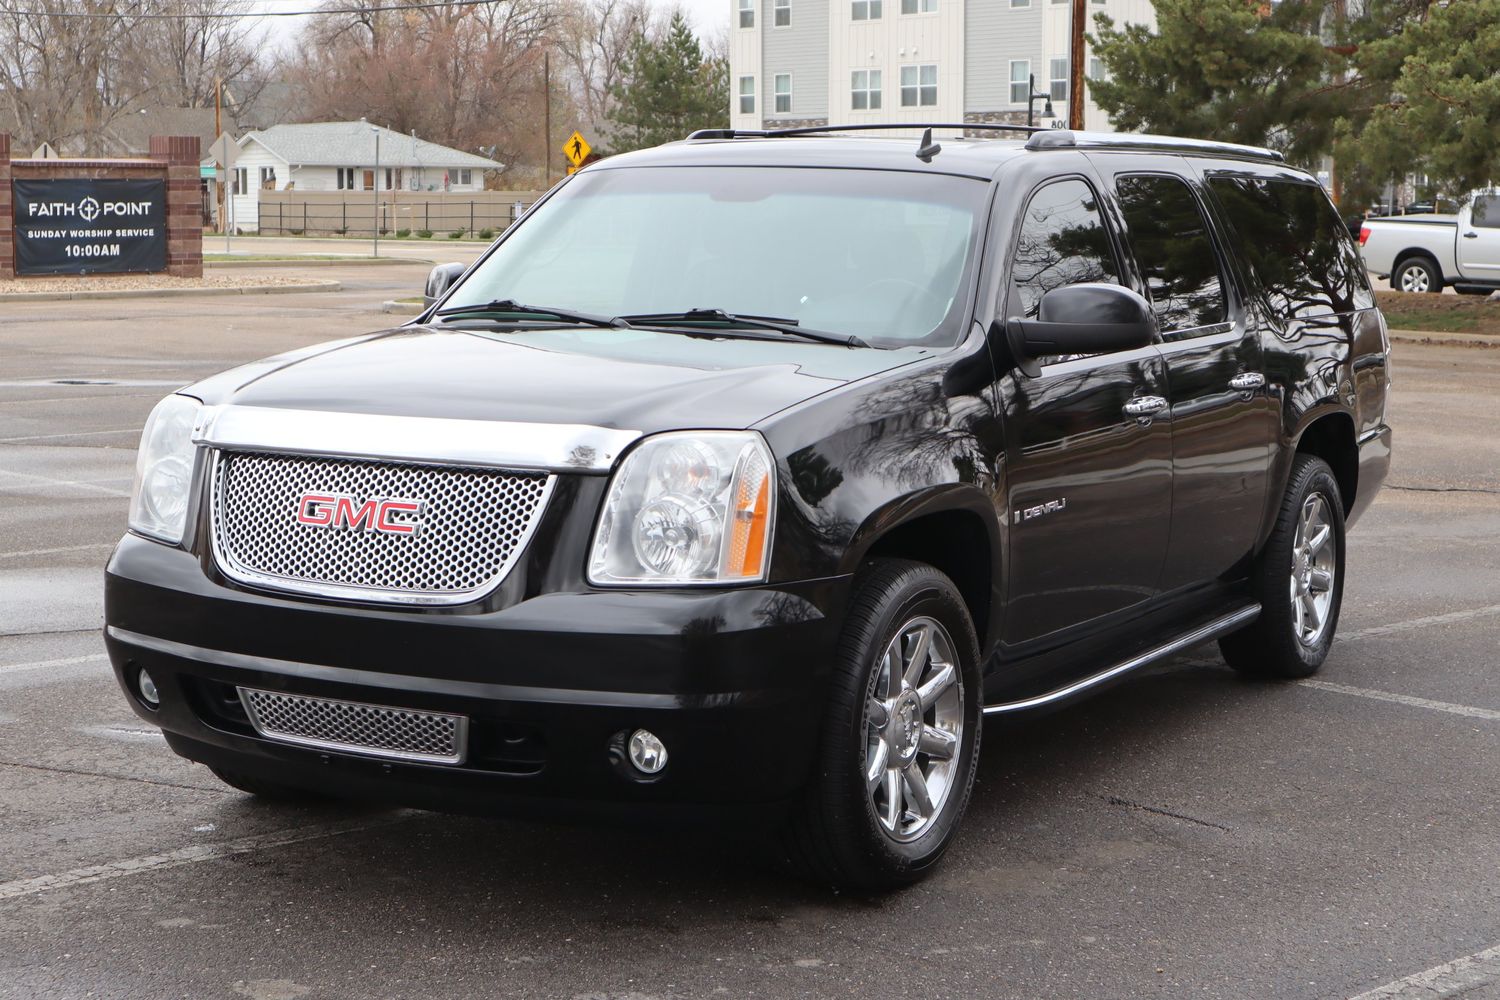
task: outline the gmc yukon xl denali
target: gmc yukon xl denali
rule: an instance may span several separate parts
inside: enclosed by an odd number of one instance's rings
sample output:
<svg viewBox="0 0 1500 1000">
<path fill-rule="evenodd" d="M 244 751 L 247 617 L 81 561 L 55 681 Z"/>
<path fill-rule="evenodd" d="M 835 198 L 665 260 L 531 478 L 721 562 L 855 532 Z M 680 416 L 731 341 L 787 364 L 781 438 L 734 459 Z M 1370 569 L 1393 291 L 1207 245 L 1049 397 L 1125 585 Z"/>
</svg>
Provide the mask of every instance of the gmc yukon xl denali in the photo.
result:
<svg viewBox="0 0 1500 1000">
<path fill-rule="evenodd" d="M 424 315 L 398 329 L 295 351 L 205 379 L 162 400 L 144 430 L 128 530 L 107 566 L 107 642 L 114 671 L 137 713 L 163 730 L 170 747 L 240 789 L 267 796 L 316 793 L 450 810 L 534 815 L 562 807 L 658 818 L 677 808 L 774 818 L 787 857 L 826 882 L 871 889 L 906 884 L 932 869 L 954 837 L 971 793 L 984 719 L 1062 704 L 1180 651 L 1216 639 L 1231 666 L 1256 678 L 1301 678 L 1319 669 L 1334 637 L 1344 587 L 1345 531 L 1372 502 L 1390 464 L 1387 336 L 1353 240 L 1316 181 L 1263 150 L 1166 138 L 993 128 L 1021 139 L 867 137 L 850 129 L 697 133 L 686 142 L 606 159 L 562 182 L 469 269 L 437 269 Z"/>
</svg>

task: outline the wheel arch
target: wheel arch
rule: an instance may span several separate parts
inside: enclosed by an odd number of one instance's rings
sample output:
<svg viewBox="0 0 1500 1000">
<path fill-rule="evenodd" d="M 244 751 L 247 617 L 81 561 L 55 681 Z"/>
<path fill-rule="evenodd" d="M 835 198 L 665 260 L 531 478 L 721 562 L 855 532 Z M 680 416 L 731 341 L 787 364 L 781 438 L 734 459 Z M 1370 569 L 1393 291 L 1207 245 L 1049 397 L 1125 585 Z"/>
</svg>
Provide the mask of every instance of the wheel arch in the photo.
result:
<svg viewBox="0 0 1500 1000">
<path fill-rule="evenodd" d="M 989 497 L 973 486 L 951 485 L 895 500 L 872 513 L 857 529 L 846 553 L 844 571 L 852 573 L 870 559 L 883 557 L 913 559 L 934 566 L 952 580 L 963 598 L 972 618 L 982 655 L 986 654 L 998 632 L 999 586 L 1001 577 L 1000 532 Z"/>
<path fill-rule="evenodd" d="M 1353 508 L 1358 489 L 1359 467 L 1359 453 L 1354 421 L 1351 415 L 1341 409 L 1323 413 L 1310 420 L 1296 437 L 1295 453 L 1314 455 L 1322 459 L 1330 466 L 1338 483 L 1345 516 L 1349 514 Z"/>
</svg>

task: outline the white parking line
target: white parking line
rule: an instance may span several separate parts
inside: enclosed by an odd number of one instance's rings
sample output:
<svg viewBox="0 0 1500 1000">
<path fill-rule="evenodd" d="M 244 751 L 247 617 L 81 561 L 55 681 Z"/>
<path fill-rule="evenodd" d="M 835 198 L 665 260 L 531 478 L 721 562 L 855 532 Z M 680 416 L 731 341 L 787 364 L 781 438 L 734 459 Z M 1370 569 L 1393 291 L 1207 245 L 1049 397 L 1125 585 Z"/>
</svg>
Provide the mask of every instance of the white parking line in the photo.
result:
<svg viewBox="0 0 1500 1000">
<path fill-rule="evenodd" d="M 0 438 L 0 444 L 80 437 L 127 433 L 139 434 L 142 430 L 138 425 L 133 427 L 61 433 L 23 436 Z"/>
<path fill-rule="evenodd" d="M 0 664 L 0 675 L 93 662 L 107 660 L 107 654 L 98 653 L 73 657 L 11 664 Z"/>
<path fill-rule="evenodd" d="M 1352 998 L 1350 1000 L 1406 1000 L 1410 998 L 1429 998 L 1454 996 L 1500 980 L 1500 945 L 1481 951 L 1392 982 Z"/>
<path fill-rule="evenodd" d="M 1500 721 L 1500 711 L 1433 700 L 1372 689 L 1368 689 L 1329 682 L 1309 679 L 1298 682 L 1301 686 L 1409 706 L 1446 712 L 1452 714 L 1492 721 Z"/>
<path fill-rule="evenodd" d="M 1437 615 L 1427 616 L 1355 630 L 1338 636 L 1336 641 L 1351 641 L 1388 635 L 1405 631 L 1439 625 L 1454 624 L 1487 617 L 1500 616 L 1500 604 Z"/>
<path fill-rule="evenodd" d="M 10 486 L 0 483 L 0 489 L 16 492 L 48 486 L 75 487 L 97 491 L 112 496 L 126 498 L 130 497 L 129 491 L 124 491 L 99 485 L 93 482 L 61 480 L 49 477 L 0 469 L 0 476 L 8 476 L 35 481 L 34 485 L 26 486 L 20 485 Z M 125 481 L 126 477 L 119 477 L 118 481 Z"/>
<path fill-rule="evenodd" d="M 48 548 L 7 552 L 0 552 L 0 559 L 29 557 L 101 549 L 112 549 L 116 543 L 110 542 L 106 543 L 96 543 Z"/>
<path fill-rule="evenodd" d="M 0 883 L 0 902 L 146 872 L 158 871 L 293 844 L 390 826 L 408 820 L 415 813 L 405 813 L 385 819 L 336 822 L 269 834 L 254 835 L 213 844 L 195 845 L 168 852 L 125 859 L 61 872 Z"/>
</svg>

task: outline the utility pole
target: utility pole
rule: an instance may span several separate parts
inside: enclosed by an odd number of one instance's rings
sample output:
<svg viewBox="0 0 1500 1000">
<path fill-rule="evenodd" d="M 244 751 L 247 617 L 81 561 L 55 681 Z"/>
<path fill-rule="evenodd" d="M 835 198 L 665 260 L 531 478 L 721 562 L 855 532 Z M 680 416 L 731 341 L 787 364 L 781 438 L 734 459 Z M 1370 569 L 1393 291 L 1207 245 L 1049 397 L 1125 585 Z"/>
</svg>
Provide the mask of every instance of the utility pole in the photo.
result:
<svg viewBox="0 0 1500 1000">
<path fill-rule="evenodd" d="M 223 180 L 216 183 L 218 215 L 217 220 L 219 225 L 226 232 L 226 249 L 228 232 L 225 202 L 226 191 L 230 178 L 230 171 L 226 164 L 223 169 Z M 221 123 L 221 104 L 222 78 L 215 78 L 214 108 L 215 112 L 215 142 L 223 133 Z"/>
<path fill-rule="evenodd" d="M 1086 0 L 1073 0 L 1072 5 L 1069 67 L 1068 124 L 1070 129 L 1079 130 L 1084 128 L 1085 34 L 1087 14 Z"/>
<path fill-rule="evenodd" d="M 544 51 L 544 156 L 546 188 L 550 189 L 552 185 L 552 159 L 550 81 L 550 48 Z"/>
</svg>

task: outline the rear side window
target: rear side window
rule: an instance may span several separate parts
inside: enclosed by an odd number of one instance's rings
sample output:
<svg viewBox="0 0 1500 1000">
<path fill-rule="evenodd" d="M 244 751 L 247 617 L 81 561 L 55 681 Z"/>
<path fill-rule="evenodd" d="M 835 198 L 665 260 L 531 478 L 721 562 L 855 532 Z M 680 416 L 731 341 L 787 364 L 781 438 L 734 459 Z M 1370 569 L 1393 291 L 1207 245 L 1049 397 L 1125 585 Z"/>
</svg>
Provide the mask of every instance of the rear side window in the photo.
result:
<svg viewBox="0 0 1500 1000">
<path fill-rule="evenodd" d="M 1243 176 L 1220 176 L 1210 179 L 1209 186 L 1239 237 L 1238 251 L 1250 264 L 1255 277 L 1279 314 L 1288 319 L 1347 312 L 1372 305 L 1361 259 L 1349 234 L 1322 189 L 1314 183 Z"/>
<path fill-rule="evenodd" d="M 1472 226 L 1483 228 L 1500 229 L 1500 194 L 1479 195 L 1475 199 L 1471 215 Z"/>
<path fill-rule="evenodd" d="M 1128 243 L 1147 282 L 1158 325 L 1163 334 L 1205 327 L 1224 322 L 1227 314 L 1219 261 L 1198 201 L 1185 181 L 1178 177 L 1158 175 L 1123 176 L 1117 180 L 1117 192 L 1125 218 Z"/>
<path fill-rule="evenodd" d="M 1011 277 L 1019 294 L 1020 313 L 1026 317 L 1036 317 L 1042 296 L 1052 289 L 1081 282 L 1114 282 L 1119 271 L 1109 236 L 1102 219 L 1097 197 L 1091 187 L 1079 178 L 1048 183 L 1033 195 L 1021 223 Z"/>
</svg>

